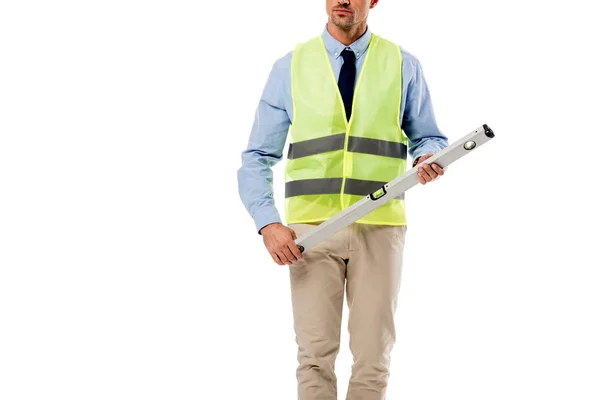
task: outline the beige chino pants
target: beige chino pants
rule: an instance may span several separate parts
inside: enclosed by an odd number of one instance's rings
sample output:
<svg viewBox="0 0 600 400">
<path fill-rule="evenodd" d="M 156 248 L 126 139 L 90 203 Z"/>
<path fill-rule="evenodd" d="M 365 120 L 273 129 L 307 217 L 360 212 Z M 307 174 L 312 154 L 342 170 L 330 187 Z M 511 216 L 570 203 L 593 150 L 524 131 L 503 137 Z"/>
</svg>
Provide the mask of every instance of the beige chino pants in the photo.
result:
<svg viewBox="0 0 600 400">
<path fill-rule="evenodd" d="M 340 332 L 345 288 L 349 312 L 348 319 L 349 342 L 354 361 L 346 400 L 384 400 L 389 374 L 390 356 L 396 337 L 394 318 L 401 278 L 403 252 L 407 226 L 370 225 L 354 223 L 305 253 L 303 259 L 289 266 L 294 324 L 298 349 L 298 360 L 297 375 L 299 400 L 337 400 L 337 383 L 334 367 L 340 344 Z M 289 224 L 299 237 L 318 224 Z"/>
</svg>

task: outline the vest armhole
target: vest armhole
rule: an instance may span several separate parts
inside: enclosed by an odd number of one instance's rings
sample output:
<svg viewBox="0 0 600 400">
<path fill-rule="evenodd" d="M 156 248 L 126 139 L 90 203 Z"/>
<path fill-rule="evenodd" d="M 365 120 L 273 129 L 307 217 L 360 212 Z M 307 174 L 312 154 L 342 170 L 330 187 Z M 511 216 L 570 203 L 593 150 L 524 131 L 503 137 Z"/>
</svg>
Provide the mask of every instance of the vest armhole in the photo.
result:
<svg viewBox="0 0 600 400">
<path fill-rule="evenodd" d="M 290 71 L 291 93 L 292 99 L 293 117 L 291 122 L 291 126 L 293 126 L 295 121 L 297 117 L 297 111 L 295 97 L 295 87 L 294 76 L 295 64 L 297 59 L 297 55 L 299 51 L 301 45 L 299 42 L 295 47 L 292 53 L 292 57 L 290 65 Z"/>
<path fill-rule="evenodd" d="M 403 104 L 403 92 L 404 80 L 403 71 L 404 59 L 402 55 L 401 48 L 398 44 L 394 44 L 397 50 L 397 52 L 400 62 L 400 83 L 399 96 L 397 120 L 402 142 L 409 142 L 408 136 L 404 132 L 402 128 L 402 124 L 400 120 L 402 106 Z"/>
</svg>

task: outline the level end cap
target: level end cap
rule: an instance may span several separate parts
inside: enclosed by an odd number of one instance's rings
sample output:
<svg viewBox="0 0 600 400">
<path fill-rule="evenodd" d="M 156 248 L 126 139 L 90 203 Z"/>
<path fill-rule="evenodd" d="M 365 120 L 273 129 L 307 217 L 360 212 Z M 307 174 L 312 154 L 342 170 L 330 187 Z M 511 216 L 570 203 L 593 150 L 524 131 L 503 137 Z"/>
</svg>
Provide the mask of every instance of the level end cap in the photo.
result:
<svg viewBox="0 0 600 400">
<path fill-rule="evenodd" d="M 489 126 L 486 124 L 483 125 L 484 131 L 486 136 L 492 138 L 496 135 L 494 133 Z"/>
</svg>

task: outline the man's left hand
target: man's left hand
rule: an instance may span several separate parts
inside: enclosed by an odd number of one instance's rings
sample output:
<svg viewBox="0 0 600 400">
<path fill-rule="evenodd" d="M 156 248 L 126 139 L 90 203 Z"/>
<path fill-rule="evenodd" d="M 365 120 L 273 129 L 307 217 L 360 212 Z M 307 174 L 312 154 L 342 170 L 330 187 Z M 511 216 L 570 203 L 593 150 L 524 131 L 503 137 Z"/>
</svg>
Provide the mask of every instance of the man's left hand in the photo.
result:
<svg viewBox="0 0 600 400">
<path fill-rule="evenodd" d="M 437 164 L 433 163 L 431 164 L 423 162 L 433 156 L 433 153 L 429 153 L 421 156 L 420 157 L 416 167 L 418 167 L 418 179 L 421 184 L 425 184 L 432 181 L 437 179 L 440 176 L 444 174 L 444 169 Z"/>
</svg>

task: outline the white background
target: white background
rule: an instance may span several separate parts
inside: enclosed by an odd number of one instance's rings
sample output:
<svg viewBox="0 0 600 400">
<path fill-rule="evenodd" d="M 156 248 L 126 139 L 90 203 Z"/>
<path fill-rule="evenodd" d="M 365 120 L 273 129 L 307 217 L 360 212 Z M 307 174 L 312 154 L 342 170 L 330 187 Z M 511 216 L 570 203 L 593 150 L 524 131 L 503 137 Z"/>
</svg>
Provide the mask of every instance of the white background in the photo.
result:
<svg viewBox="0 0 600 400">
<path fill-rule="evenodd" d="M 236 176 L 262 89 L 273 63 L 300 42 L 320 34 L 326 21 L 324 1 L 117 1 L 1 2 L 0 19 L 0 399 L 295 399 L 296 347 L 292 322 L 288 269 L 273 263 L 238 196 Z M 406 193 L 409 223 L 397 317 L 398 336 L 392 359 L 388 399 L 600 399 L 600 290 L 597 176 L 599 69 L 597 20 L 587 1 L 382 1 L 369 18 L 372 31 L 398 43 L 421 60 L 441 129 L 453 142 L 486 122 L 495 131 L 496 138 L 468 157 L 450 166 L 444 178 Z M 344 398 L 351 362 L 344 314 L 341 351 L 337 363 L 340 399 Z M 276 204 L 283 217 L 283 161 L 274 168 Z"/>
</svg>

